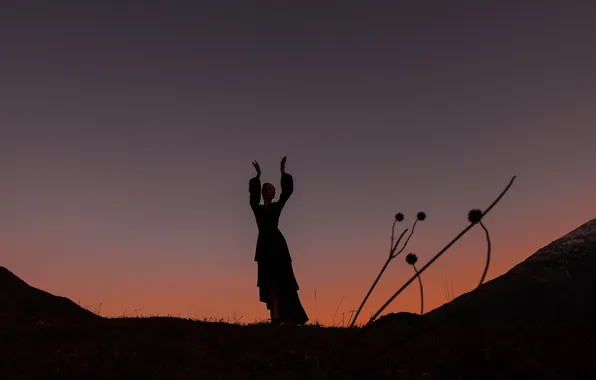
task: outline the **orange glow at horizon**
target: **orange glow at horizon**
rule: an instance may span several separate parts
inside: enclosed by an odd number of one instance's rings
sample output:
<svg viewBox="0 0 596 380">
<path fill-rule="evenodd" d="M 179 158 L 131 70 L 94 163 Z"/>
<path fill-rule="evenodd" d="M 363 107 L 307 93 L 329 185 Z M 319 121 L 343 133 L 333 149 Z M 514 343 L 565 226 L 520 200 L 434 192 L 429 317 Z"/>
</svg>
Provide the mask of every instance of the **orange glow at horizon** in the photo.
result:
<svg viewBox="0 0 596 380">
<path fill-rule="evenodd" d="M 249 322 L 268 319 L 269 315 L 264 305 L 258 301 L 256 282 L 256 265 L 241 273 L 218 273 L 209 278 L 193 277 L 193 268 L 180 268 L 176 271 L 168 270 L 154 277 L 140 273 L 126 273 L 122 269 L 109 271 L 110 263 L 85 265 L 81 262 L 76 267 L 50 262 L 53 250 L 47 240 L 42 242 L 17 242 L 3 239 L 2 256 L 10 258 L 6 267 L 31 285 L 56 295 L 64 296 L 106 317 L 167 315 L 188 318 Z M 358 272 L 355 268 L 349 268 L 351 274 L 358 273 L 350 278 L 338 272 L 321 284 L 309 283 L 309 270 L 296 251 L 294 267 L 301 287 L 299 294 L 312 323 L 316 321 L 324 325 L 347 323 L 352 310 L 356 310 L 385 261 L 386 253 L 380 252 Z M 474 289 L 480 279 L 485 259 L 484 240 L 464 237 L 463 241 L 447 252 L 423 274 L 424 296 L 424 311 L 427 312 L 447 302 L 442 282 L 446 280 L 452 284 L 456 297 Z M 493 239 L 493 255 L 487 281 L 504 273 L 542 247 L 583 223 L 568 217 L 567 228 L 556 225 L 541 230 L 523 231 L 524 240 L 507 242 L 503 239 Z M 359 316 L 358 323 L 364 323 L 413 273 L 412 267 L 405 264 L 405 252 L 390 264 Z M 410 287 L 382 313 L 405 311 L 417 313 L 421 310 L 418 282 L 413 282 Z M 46 250 L 48 263 L 34 270 L 23 259 L 42 249 Z M 431 257 L 419 255 L 419 268 Z M 458 263 L 457 257 L 468 257 L 467 264 Z M 334 255 L 347 254 L 349 250 L 338 249 Z M 480 235 L 477 230 L 469 235 Z M 424 233 L 421 225 L 420 236 Z M 106 271 L 106 276 L 98 271 Z M 487 223 L 490 227 L 490 215 Z"/>
</svg>

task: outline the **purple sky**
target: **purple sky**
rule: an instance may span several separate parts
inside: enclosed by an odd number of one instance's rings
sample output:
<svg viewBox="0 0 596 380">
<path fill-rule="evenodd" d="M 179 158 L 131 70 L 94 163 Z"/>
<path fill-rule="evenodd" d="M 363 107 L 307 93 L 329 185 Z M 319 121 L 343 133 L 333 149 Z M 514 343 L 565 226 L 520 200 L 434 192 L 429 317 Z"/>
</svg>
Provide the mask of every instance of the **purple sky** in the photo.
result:
<svg viewBox="0 0 596 380">
<path fill-rule="evenodd" d="M 279 159 L 288 155 L 287 170 L 295 177 L 296 189 L 284 212 L 280 226 L 287 238 L 306 310 L 314 320 L 313 290 L 318 290 L 317 318 L 328 323 L 343 295 L 341 313 L 356 307 L 385 260 L 393 214 L 406 213 L 408 227 L 417 211 L 426 211 L 429 216 L 410 246 L 424 263 L 466 225 L 467 210 L 486 207 L 514 175 L 520 176 L 511 191 L 486 220 L 494 239 L 492 279 L 546 244 L 596 215 L 596 107 L 596 40 L 595 5 L 589 1 L 541 1 L 418 1 L 368 2 L 343 1 L 295 2 L 295 7 L 243 1 L 196 1 L 192 7 L 176 1 L 36 2 L 0 8 L 0 199 L 4 199 L 0 220 L 0 262 L 33 285 L 93 306 L 103 302 L 104 314 L 117 314 L 138 307 L 149 313 L 226 317 L 234 313 L 249 319 L 268 316 L 264 305 L 258 302 L 254 257 L 256 226 L 248 204 L 248 180 L 255 174 L 250 162 L 260 162 L 264 180 L 279 184 Z M 473 289 L 482 272 L 485 249 L 481 231 L 473 231 L 426 275 L 429 309 L 445 302 L 441 280 L 450 275 L 459 293 Z M 400 259 L 391 268 L 365 313 L 374 312 L 412 272 Z M 418 310 L 417 288 L 387 311 Z"/>
</svg>

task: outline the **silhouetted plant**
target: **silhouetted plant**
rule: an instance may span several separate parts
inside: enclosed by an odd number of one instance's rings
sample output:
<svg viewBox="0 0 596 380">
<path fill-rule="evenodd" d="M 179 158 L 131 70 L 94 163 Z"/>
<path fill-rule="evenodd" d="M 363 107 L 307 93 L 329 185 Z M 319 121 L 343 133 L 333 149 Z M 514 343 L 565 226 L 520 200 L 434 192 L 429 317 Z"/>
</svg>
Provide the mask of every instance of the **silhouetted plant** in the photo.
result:
<svg viewBox="0 0 596 380">
<path fill-rule="evenodd" d="M 490 241 L 488 231 L 481 222 L 483 217 L 487 215 L 490 211 L 502 198 L 512 185 L 517 176 L 513 176 L 509 183 L 506 187 L 487 209 L 483 212 L 477 209 L 471 210 L 468 214 L 469 225 L 441 250 L 411 278 L 398 290 L 389 299 L 370 319 L 367 325 L 373 322 L 388 305 L 400 294 L 431 265 L 455 243 L 469 231 L 474 225 L 479 224 L 483 227 L 486 233 L 489 246 L 489 253 L 488 257 L 490 258 Z M 487 265 L 485 268 L 485 273 L 488 269 L 488 264 L 489 260 L 487 260 Z M 484 274 L 482 280 L 484 279 Z"/>
<path fill-rule="evenodd" d="M 342 302 L 343 302 L 344 297 L 343 295 L 337 307 L 333 317 L 332 324 L 330 325 L 335 326 L 334 324 L 336 316 L 340 307 Z"/>
<path fill-rule="evenodd" d="M 348 311 L 350 314 L 350 318 L 348 320 L 348 326 L 350 326 L 350 322 L 352 319 L 354 315 L 354 314 L 356 311 L 357 310 L 353 309 Z"/>
<path fill-rule="evenodd" d="M 483 229 L 485 233 L 487 244 L 487 258 L 484 270 L 480 281 L 478 287 L 483 284 L 485 278 L 490 264 L 491 248 L 491 244 L 490 235 L 488 230 L 482 221 L 482 211 L 478 209 L 474 209 L 469 211 L 468 215 L 468 219 L 470 223 L 475 224 L 480 224 Z"/>
<path fill-rule="evenodd" d="M 99 305 L 94 311 L 95 314 L 100 315 L 101 315 L 101 308 L 103 304 L 102 300 Z"/>
<path fill-rule="evenodd" d="M 314 299 L 315 317 L 315 324 L 316 324 L 320 323 L 318 322 L 317 305 L 317 292 L 315 288 L 314 290 Z"/>
<path fill-rule="evenodd" d="M 353 327 L 363 307 L 392 259 L 396 258 L 406 247 L 415 230 L 418 221 L 424 221 L 427 215 L 423 212 L 419 212 L 416 219 L 413 224 L 411 231 L 404 244 L 399 251 L 396 252 L 398 246 L 403 237 L 408 232 L 407 228 L 402 232 L 396 242 L 395 239 L 395 224 L 404 220 L 404 216 L 401 212 L 396 214 L 393 222 L 389 255 L 384 265 L 378 275 L 355 314 L 354 317 L 349 324 L 349 327 Z"/>
<path fill-rule="evenodd" d="M 236 324 L 240 324 L 241 319 L 242 321 L 243 316 L 240 316 L 240 318 L 237 318 L 235 311 L 232 315 L 232 321 L 231 323 Z M 228 316 L 227 323 L 230 323 L 230 316 L 229 318 Z"/>
<path fill-rule="evenodd" d="M 446 300 L 447 302 L 451 302 L 451 301 L 454 297 L 453 282 L 445 277 L 443 280 L 443 286 L 445 294 Z"/>
<path fill-rule="evenodd" d="M 412 253 L 411 253 L 406 256 L 406 262 L 412 266 L 416 274 L 418 273 L 417 269 L 415 265 L 418 259 L 416 255 Z M 419 283 L 420 287 L 421 307 L 421 310 L 420 315 L 424 314 L 423 313 L 424 307 L 423 286 L 422 281 L 420 276 L 418 276 Z"/>
<path fill-rule="evenodd" d="M 484 230 L 487 242 L 487 258 L 484 270 L 480 281 L 478 286 L 482 285 L 484 281 L 488 271 L 490 263 L 491 253 L 491 244 L 490 235 L 488 230 L 482 221 L 478 222 Z"/>
<path fill-rule="evenodd" d="M 482 211 L 478 209 L 472 209 L 474 210 L 470 210 L 468 214 L 468 219 L 470 223 L 475 224 L 479 223 L 481 221 L 482 217 Z"/>
<path fill-rule="evenodd" d="M 83 304 L 82 305 L 80 300 L 77 300 L 78 305 L 82 308 L 91 312 L 99 316 L 101 315 L 101 310 L 103 303 L 101 300 L 100 303 L 96 308 L 91 308 L 91 306 L 89 305 Z"/>
</svg>

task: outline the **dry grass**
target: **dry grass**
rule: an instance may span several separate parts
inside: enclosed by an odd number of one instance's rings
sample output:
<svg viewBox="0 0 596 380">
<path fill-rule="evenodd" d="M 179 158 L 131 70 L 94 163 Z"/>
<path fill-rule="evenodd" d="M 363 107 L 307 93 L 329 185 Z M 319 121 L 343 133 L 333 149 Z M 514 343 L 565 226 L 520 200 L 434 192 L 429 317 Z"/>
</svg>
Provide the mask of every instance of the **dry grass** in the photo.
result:
<svg viewBox="0 0 596 380">
<path fill-rule="evenodd" d="M 339 328 L 274 326 L 262 323 L 240 325 L 221 322 L 209 322 L 169 317 L 103 319 L 97 322 L 74 324 L 54 324 L 3 321 L 0 326 L 0 378 L 5 380 L 16 379 L 318 379 L 385 379 L 498 379 L 523 377 L 533 379 L 585 378 L 596 375 L 596 365 L 592 358 L 591 347 L 596 335 L 596 325 L 550 326 L 475 326 L 459 327 L 420 325 L 416 327 L 395 327 Z"/>
</svg>

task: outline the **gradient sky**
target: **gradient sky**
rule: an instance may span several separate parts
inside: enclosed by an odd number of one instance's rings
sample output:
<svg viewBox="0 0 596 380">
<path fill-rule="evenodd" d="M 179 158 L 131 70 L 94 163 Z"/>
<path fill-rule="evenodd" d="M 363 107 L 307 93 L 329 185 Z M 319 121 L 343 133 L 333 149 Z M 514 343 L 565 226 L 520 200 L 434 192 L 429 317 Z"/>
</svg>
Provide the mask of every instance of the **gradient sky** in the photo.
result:
<svg viewBox="0 0 596 380">
<path fill-rule="evenodd" d="M 146 314 L 255 320 L 269 317 L 265 305 L 259 302 L 254 258 L 257 230 L 248 202 L 248 180 L 255 174 L 250 162 L 259 160 L 264 180 L 279 184 L 279 160 L 288 155 L 287 169 L 295 178 L 295 192 L 284 210 L 280 226 L 288 241 L 303 303 L 311 319 L 330 324 L 339 305 L 336 322 L 359 304 L 386 259 L 394 213 L 404 212 L 408 228 L 419 210 L 429 216 L 417 229 L 409 248 L 424 263 L 466 226 L 469 208 L 486 208 L 515 174 L 519 176 L 509 193 L 485 220 L 494 240 L 489 280 L 502 274 L 538 249 L 596 216 L 596 107 L 596 41 L 595 6 L 590 1 L 394 1 L 390 2 L 320 1 L 293 2 L 197 1 L 192 3 L 158 1 L 31 2 L 0 6 L 0 200 L 0 263 L 32 285 L 95 308 L 101 304 L 101 315 Z M 475 228 L 424 274 L 426 311 L 445 303 L 442 281 L 450 278 L 457 294 L 474 289 L 481 275 L 486 255 L 482 229 Z M 365 322 L 413 273 L 402 257 L 392 263 L 359 319 Z M 413 286 L 386 310 L 419 312 L 419 287 Z"/>
</svg>

